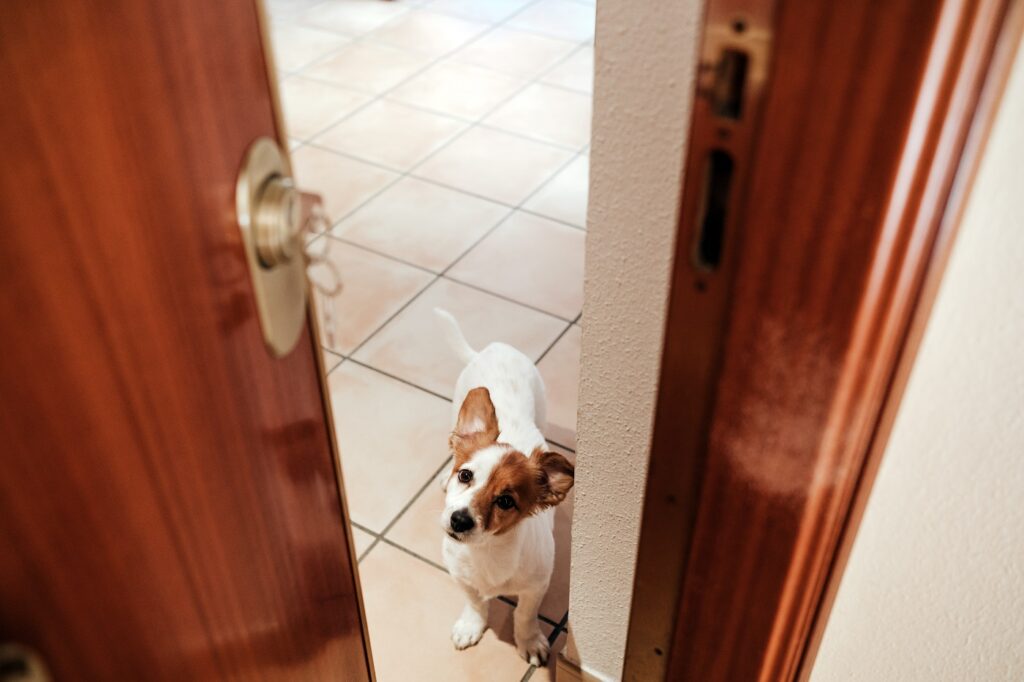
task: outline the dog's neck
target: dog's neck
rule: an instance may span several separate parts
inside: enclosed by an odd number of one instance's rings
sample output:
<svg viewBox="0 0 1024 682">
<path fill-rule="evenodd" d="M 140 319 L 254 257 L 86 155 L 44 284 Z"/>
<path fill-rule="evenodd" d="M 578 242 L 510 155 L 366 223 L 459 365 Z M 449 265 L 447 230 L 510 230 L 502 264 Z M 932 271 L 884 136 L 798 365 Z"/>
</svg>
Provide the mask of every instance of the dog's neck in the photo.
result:
<svg viewBox="0 0 1024 682">
<path fill-rule="evenodd" d="M 497 588 L 505 583 L 518 572 L 520 562 L 523 556 L 523 547 L 528 519 L 500 535 L 489 536 L 485 542 L 466 545 L 471 563 L 478 574 L 485 582 Z"/>
</svg>

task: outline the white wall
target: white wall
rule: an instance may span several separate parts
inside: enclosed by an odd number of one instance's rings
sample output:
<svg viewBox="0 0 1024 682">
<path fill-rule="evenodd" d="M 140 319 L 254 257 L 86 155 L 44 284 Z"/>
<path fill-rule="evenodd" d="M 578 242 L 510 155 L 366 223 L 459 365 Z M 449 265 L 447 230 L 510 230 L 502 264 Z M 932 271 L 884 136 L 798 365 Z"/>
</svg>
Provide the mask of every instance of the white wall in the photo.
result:
<svg viewBox="0 0 1024 682">
<path fill-rule="evenodd" d="M 945 680 L 1024 681 L 1024 48 L 1019 52 L 915 366 L 828 624 L 812 677 L 815 682 L 862 680 L 938 681 Z"/>
<path fill-rule="evenodd" d="M 592 675 L 614 680 L 620 676 L 629 614 L 638 533 L 658 375 L 683 158 L 693 91 L 701 0 L 659 3 L 657 11 L 634 0 L 601 0 L 597 3 L 596 68 L 584 304 L 570 610 L 577 662 Z"/>
</svg>

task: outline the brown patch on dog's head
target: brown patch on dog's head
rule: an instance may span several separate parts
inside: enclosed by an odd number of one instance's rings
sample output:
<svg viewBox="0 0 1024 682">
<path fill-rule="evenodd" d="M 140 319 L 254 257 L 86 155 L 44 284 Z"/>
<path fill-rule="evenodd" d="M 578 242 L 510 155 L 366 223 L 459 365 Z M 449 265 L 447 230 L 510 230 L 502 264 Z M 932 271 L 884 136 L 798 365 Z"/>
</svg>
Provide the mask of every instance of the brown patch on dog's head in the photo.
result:
<svg viewBox="0 0 1024 682">
<path fill-rule="evenodd" d="M 572 487 L 574 480 L 574 467 L 564 456 L 537 448 L 529 458 L 517 451 L 506 452 L 492 470 L 485 486 L 474 496 L 472 504 L 475 513 L 482 521 L 482 530 L 498 535 L 508 531 L 523 519 L 543 509 L 560 503 Z"/>
<path fill-rule="evenodd" d="M 499 432 L 496 413 L 487 388 L 480 387 L 470 390 L 461 406 L 455 429 L 448 440 L 454 457 L 453 472 L 458 471 L 466 461 L 470 459 L 474 453 L 496 442 Z"/>
</svg>

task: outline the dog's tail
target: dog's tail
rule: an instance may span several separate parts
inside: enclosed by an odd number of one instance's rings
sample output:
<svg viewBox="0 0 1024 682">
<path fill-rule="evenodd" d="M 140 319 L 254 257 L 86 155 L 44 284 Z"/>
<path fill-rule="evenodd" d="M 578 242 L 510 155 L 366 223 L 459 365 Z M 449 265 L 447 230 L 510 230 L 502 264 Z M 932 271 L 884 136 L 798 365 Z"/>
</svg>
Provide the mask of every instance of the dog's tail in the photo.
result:
<svg viewBox="0 0 1024 682">
<path fill-rule="evenodd" d="M 449 345 L 457 354 L 463 363 L 467 364 L 476 357 L 477 353 L 468 343 L 455 318 L 447 311 L 440 308 L 434 308 L 435 313 L 441 322 L 443 331 L 446 339 Z"/>
</svg>

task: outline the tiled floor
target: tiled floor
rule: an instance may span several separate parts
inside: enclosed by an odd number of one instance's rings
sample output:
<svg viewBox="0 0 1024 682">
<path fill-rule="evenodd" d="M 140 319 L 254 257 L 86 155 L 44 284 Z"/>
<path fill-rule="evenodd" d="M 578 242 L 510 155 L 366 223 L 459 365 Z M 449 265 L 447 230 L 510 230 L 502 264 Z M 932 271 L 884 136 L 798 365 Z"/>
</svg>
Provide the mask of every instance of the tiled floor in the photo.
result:
<svg viewBox="0 0 1024 682">
<path fill-rule="evenodd" d="M 549 669 L 534 670 L 515 654 L 508 602 L 491 605 L 491 629 L 478 646 L 457 653 L 449 641 L 449 628 L 463 605 L 460 595 L 441 567 L 438 472 L 450 466 L 447 450 L 452 388 L 460 367 L 433 320 L 431 309 L 439 305 L 454 313 L 474 347 L 499 339 L 515 345 L 537 361 L 548 388 L 551 446 L 574 457 L 587 181 L 594 6 L 591 0 L 267 0 L 297 183 L 323 195 L 333 229 L 317 238 L 342 273 L 344 290 L 331 304 L 337 332 L 324 350 L 376 666 L 380 680 L 540 680 L 549 678 Z M 570 497 L 556 515 L 557 564 L 549 593 L 541 608 L 542 625 L 557 651 L 565 641 L 568 595 Z"/>
</svg>

